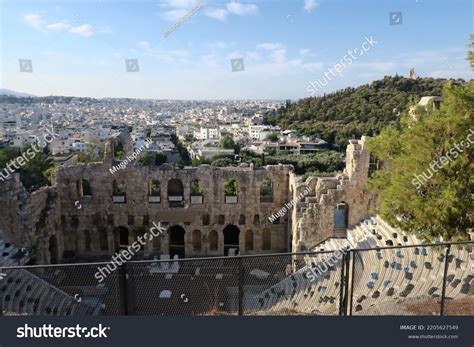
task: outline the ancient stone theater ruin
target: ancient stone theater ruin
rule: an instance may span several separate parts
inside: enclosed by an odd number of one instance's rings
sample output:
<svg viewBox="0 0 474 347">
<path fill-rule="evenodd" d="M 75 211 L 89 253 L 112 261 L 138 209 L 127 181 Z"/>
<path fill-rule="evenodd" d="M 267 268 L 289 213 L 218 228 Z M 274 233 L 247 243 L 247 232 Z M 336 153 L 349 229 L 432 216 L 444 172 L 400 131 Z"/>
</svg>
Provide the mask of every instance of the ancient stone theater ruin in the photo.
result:
<svg viewBox="0 0 474 347">
<path fill-rule="evenodd" d="M 52 185 L 40 188 L 31 193 L 25 191 L 17 173 L 0 185 L 0 238 L 28 251 L 30 259 L 39 264 L 50 264 L 73 261 L 86 261 L 109 258 L 121 247 L 130 245 L 154 223 L 160 223 L 167 228 L 167 232 L 147 243 L 140 254 L 145 256 L 164 255 L 183 257 L 194 257 L 306 251 L 329 237 L 345 236 L 346 230 L 367 217 L 374 204 L 374 196 L 367 190 L 366 183 L 370 167 L 370 156 L 363 140 L 351 140 L 347 148 L 345 171 L 334 177 L 310 177 L 304 182 L 294 173 L 291 165 L 247 166 L 220 168 L 203 165 L 196 168 L 175 169 L 166 164 L 159 166 L 141 166 L 134 162 L 112 173 L 110 169 L 121 163 L 113 154 L 118 140 L 107 142 L 103 162 L 62 166 L 52 175 Z M 269 218 L 285 206 L 289 206 L 278 218 Z M 130 148 L 129 142 L 124 148 Z"/>
</svg>

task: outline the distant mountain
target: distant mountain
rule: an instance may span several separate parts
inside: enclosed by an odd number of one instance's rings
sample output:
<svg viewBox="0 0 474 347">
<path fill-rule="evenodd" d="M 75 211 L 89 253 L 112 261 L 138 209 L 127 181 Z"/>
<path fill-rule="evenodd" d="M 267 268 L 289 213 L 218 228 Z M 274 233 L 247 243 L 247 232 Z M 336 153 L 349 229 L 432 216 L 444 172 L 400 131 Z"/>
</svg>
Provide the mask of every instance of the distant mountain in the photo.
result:
<svg viewBox="0 0 474 347">
<path fill-rule="evenodd" d="M 400 114 L 407 111 L 410 105 L 417 103 L 422 96 L 441 95 L 442 87 L 448 81 L 444 79 L 423 78 L 411 79 L 398 76 L 387 76 L 383 79 L 355 88 L 348 88 L 321 96 L 302 99 L 295 103 L 288 100 L 286 104 L 275 113 L 266 115 L 266 119 L 269 124 L 277 124 L 286 129 L 294 129 L 304 134 L 317 136 L 331 143 L 346 144 L 348 139 L 365 135 L 371 136 L 378 133 L 386 126 L 398 123 Z M 464 80 L 456 80 L 452 83 L 463 84 Z"/>
<path fill-rule="evenodd" d="M 6 89 L 4 89 L 0 88 L 0 95 L 14 96 L 17 97 L 34 97 L 34 95 L 26 93 L 17 92 L 12 90 Z"/>
</svg>

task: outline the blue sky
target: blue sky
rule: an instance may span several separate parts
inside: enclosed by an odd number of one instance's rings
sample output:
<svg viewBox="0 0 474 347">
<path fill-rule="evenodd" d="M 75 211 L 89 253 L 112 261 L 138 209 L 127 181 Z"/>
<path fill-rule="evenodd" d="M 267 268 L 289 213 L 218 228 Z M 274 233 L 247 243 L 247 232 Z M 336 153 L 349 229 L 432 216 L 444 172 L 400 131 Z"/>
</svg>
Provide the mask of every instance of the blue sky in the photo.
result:
<svg viewBox="0 0 474 347">
<path fill-rule="evenodd" d="M 378 42 L 336 75 L 318 94 L 371 82 L 386 75 L 407 75 L 410 68 L 415 66 L 418 76 L 445 77 L 472 79 L 473 75 L 466 60 L 469 33 L 473 32 L 473 9 L 471 0 L 307 0 L 229 1 L 209 0 L 187 21 L 181 24 L 166 38 L 163 33 L 204 0 L 167 0 L 139 1 L 93 0 L 76 1 L 66 0 L 1 0 L 1 87 L 39 95 L 68 95 L 98 97 L 119 97 L 175 99 L 296 99 L 309 96 L 308 83 L 322 77 L 346 55 L 349 49 L 360 48 L 367 36 Z M 18 59 L 32 59 L 33 73 L 20 72 Z M 232 72 L 230 61 L 234 58 L 244 58 L 245 71 Z M 139 72 L 126 72 L 125 59 L 138 59 Z M 402 12 L 401 25 L 389 25 L 389 12 Z"/>
</svg>

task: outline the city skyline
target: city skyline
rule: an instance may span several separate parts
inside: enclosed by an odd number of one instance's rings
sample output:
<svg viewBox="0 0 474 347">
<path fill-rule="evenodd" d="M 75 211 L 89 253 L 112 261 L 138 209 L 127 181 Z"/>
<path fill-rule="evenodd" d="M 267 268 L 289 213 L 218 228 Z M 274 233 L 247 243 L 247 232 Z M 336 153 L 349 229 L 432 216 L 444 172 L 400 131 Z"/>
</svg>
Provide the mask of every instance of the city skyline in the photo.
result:
<svg viewBox="0 0 474 347">
<path fill-rule="evenodd" d="M 439 1 L 405 1 L 383 4 L 365 0 L 356 5 L 343 1 L 254 1 L 250 2 L 220 1 L 205 1 L 202 7 L 196 8 L 202 1 L 184 0 L 142 1 L 137 3 L 97 0 L 66 4 L 60 1 L 16 2 L 2 1 L 2 32 L 8 27 L 12 35 L 2 35 L 2 75 L 0 87 L 40 96 L 55 95 L 93 97 L 125 97 L 150 99 L 199 100 L 229 100 L 252 99 L 279 100 L 309 97 L 307 86 L 309 82 L 321 78 L 351 50 L 359 46 L 370 36 L 379 43 L 356 60 L 315 95 L 319 95 L 350 86 L 354 87 L 394 74 L 407 76 L 413 66 L 421 77 L 472 79 L 473 75 L 466 60 L 472 12 L 470 1 L 458 0 L 447 5 Z M 32 73 L 20 72 L 18 59 L 29 59 L 32 63 Z M 137 59 L 137 71 L 126 72 L 125 59 Z M 231 59 L 242 59 L 244 63 L 243 70 L 232 71 Z M 390 24 L 390 12 L 401 12 L 400 23 Z M 443 22 L 451 21 L 455 16 L 457 25 L 443 26 Z M 174 27 L 167 37 L 162 34 Z"/>
</svg>

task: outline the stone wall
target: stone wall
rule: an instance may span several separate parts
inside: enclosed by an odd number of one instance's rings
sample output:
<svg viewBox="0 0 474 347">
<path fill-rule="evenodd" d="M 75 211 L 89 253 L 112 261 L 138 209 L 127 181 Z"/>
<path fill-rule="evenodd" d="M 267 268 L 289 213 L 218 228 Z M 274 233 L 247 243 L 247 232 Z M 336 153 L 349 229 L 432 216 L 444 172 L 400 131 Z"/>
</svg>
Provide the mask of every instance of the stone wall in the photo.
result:
<svg viewBox="0 0 474 347">
<path fill-rule="evenodd" d="M 278 165 L 255 168 L 251 166 L 220 168 L 203 165 L 196 168 L 175 169 L 166 164 L 159 167 L 141 166 L 134 162 L 112 174 L 109 169 L 120 163 L 113 155 L 115 142 L 107 143 L 103 162 L 62 166 L 52 175 L 52 187 L 43 187 L 30 194 L 26 192 L 16 173 L 7 182 L 0 182 L 0 237 L 29 249 L 37 263 L 69 261 L 70 257 L 89 259 L 100 257 L 108 258 L 122 246 L 131 244 L 157 222 L 161 222 L 167 229 L 163 236 L 149 241 L 144 248 L 145 253 L 171 254 L 178 246 L 186 257 L 223 256 L 229 247 L 238 247 L 240 254 L 270 253 L 307 250 L 328 237 L 344 236 L 345 230 L 334 226 L 335 207 L 344 202 L 347 207 L 347 227 L 353 226 L 368 215 L 375 202 L 366 185 L 369 162 L 369 153 L 363 140 L 351 140 L 347 150 L 345 171 L 334 177 L 310 177 L 304 182 L 294 173 L 291 165 Z M 234 178 L 238 183 L 237 203 L 227 203 L 225 193 L 225 181 Z M 272 181 L 273 197 L 271 201 L 260 198 L 260 186 L 265 179 Z M 204 190 L 202 201 L 191 201 L 191 182 L 199 180 Z M 160 182 L 160 202 L 149 201 L 149 187 L 152 179 Z M 169 198 L 168 184 L 173 186 L 177 181 L 182 185 L 182 202 L 175 201 L 177 196 Z M 124 202 L 114 201 L 114 181 L 125 183 Z M 273 224 L 268 218 L 290 204 L 294 203 Z M 182 242 L 177 246 L 175 231 L 185 233 Z M 238 233 L 238 244 L 223 235 Z M 90 185 L 91 195 L 84 195 L 86 182 Z M 311 188 L 309 194 L 301 197 L 307 187 Z M 131 147 L 128 142 L 124 147 L 129 151 Z"/>
<path fill-rule="evenodd" d="M 352 227 L 368 216 L 370 212 L 375 206 L 375 196 L 367 189 L 367 183 L 370 154 L 366 147 L 366 140 L 364 136 L 361 140 L 350 140 L 346 153 L 346 167 L 343 173 L 332 177 L 310 177 L 303 183 L 297 175 L 290 175 L 290 185 L 293 192 L 293 200 L 308 186 L 312 189 L 312 193 L 296 203 L 295 207 L 292 212 L 292 222 L 291 227 L 292 243 L 292 251 L 307 251 L 325 239 L 331 237 L 345 237 L 346 229 Z M 347 205 L 347 221 L 346 228 L 336 228 L 334 221 L 335 210 L 339 204 Z"/>
</svg>

